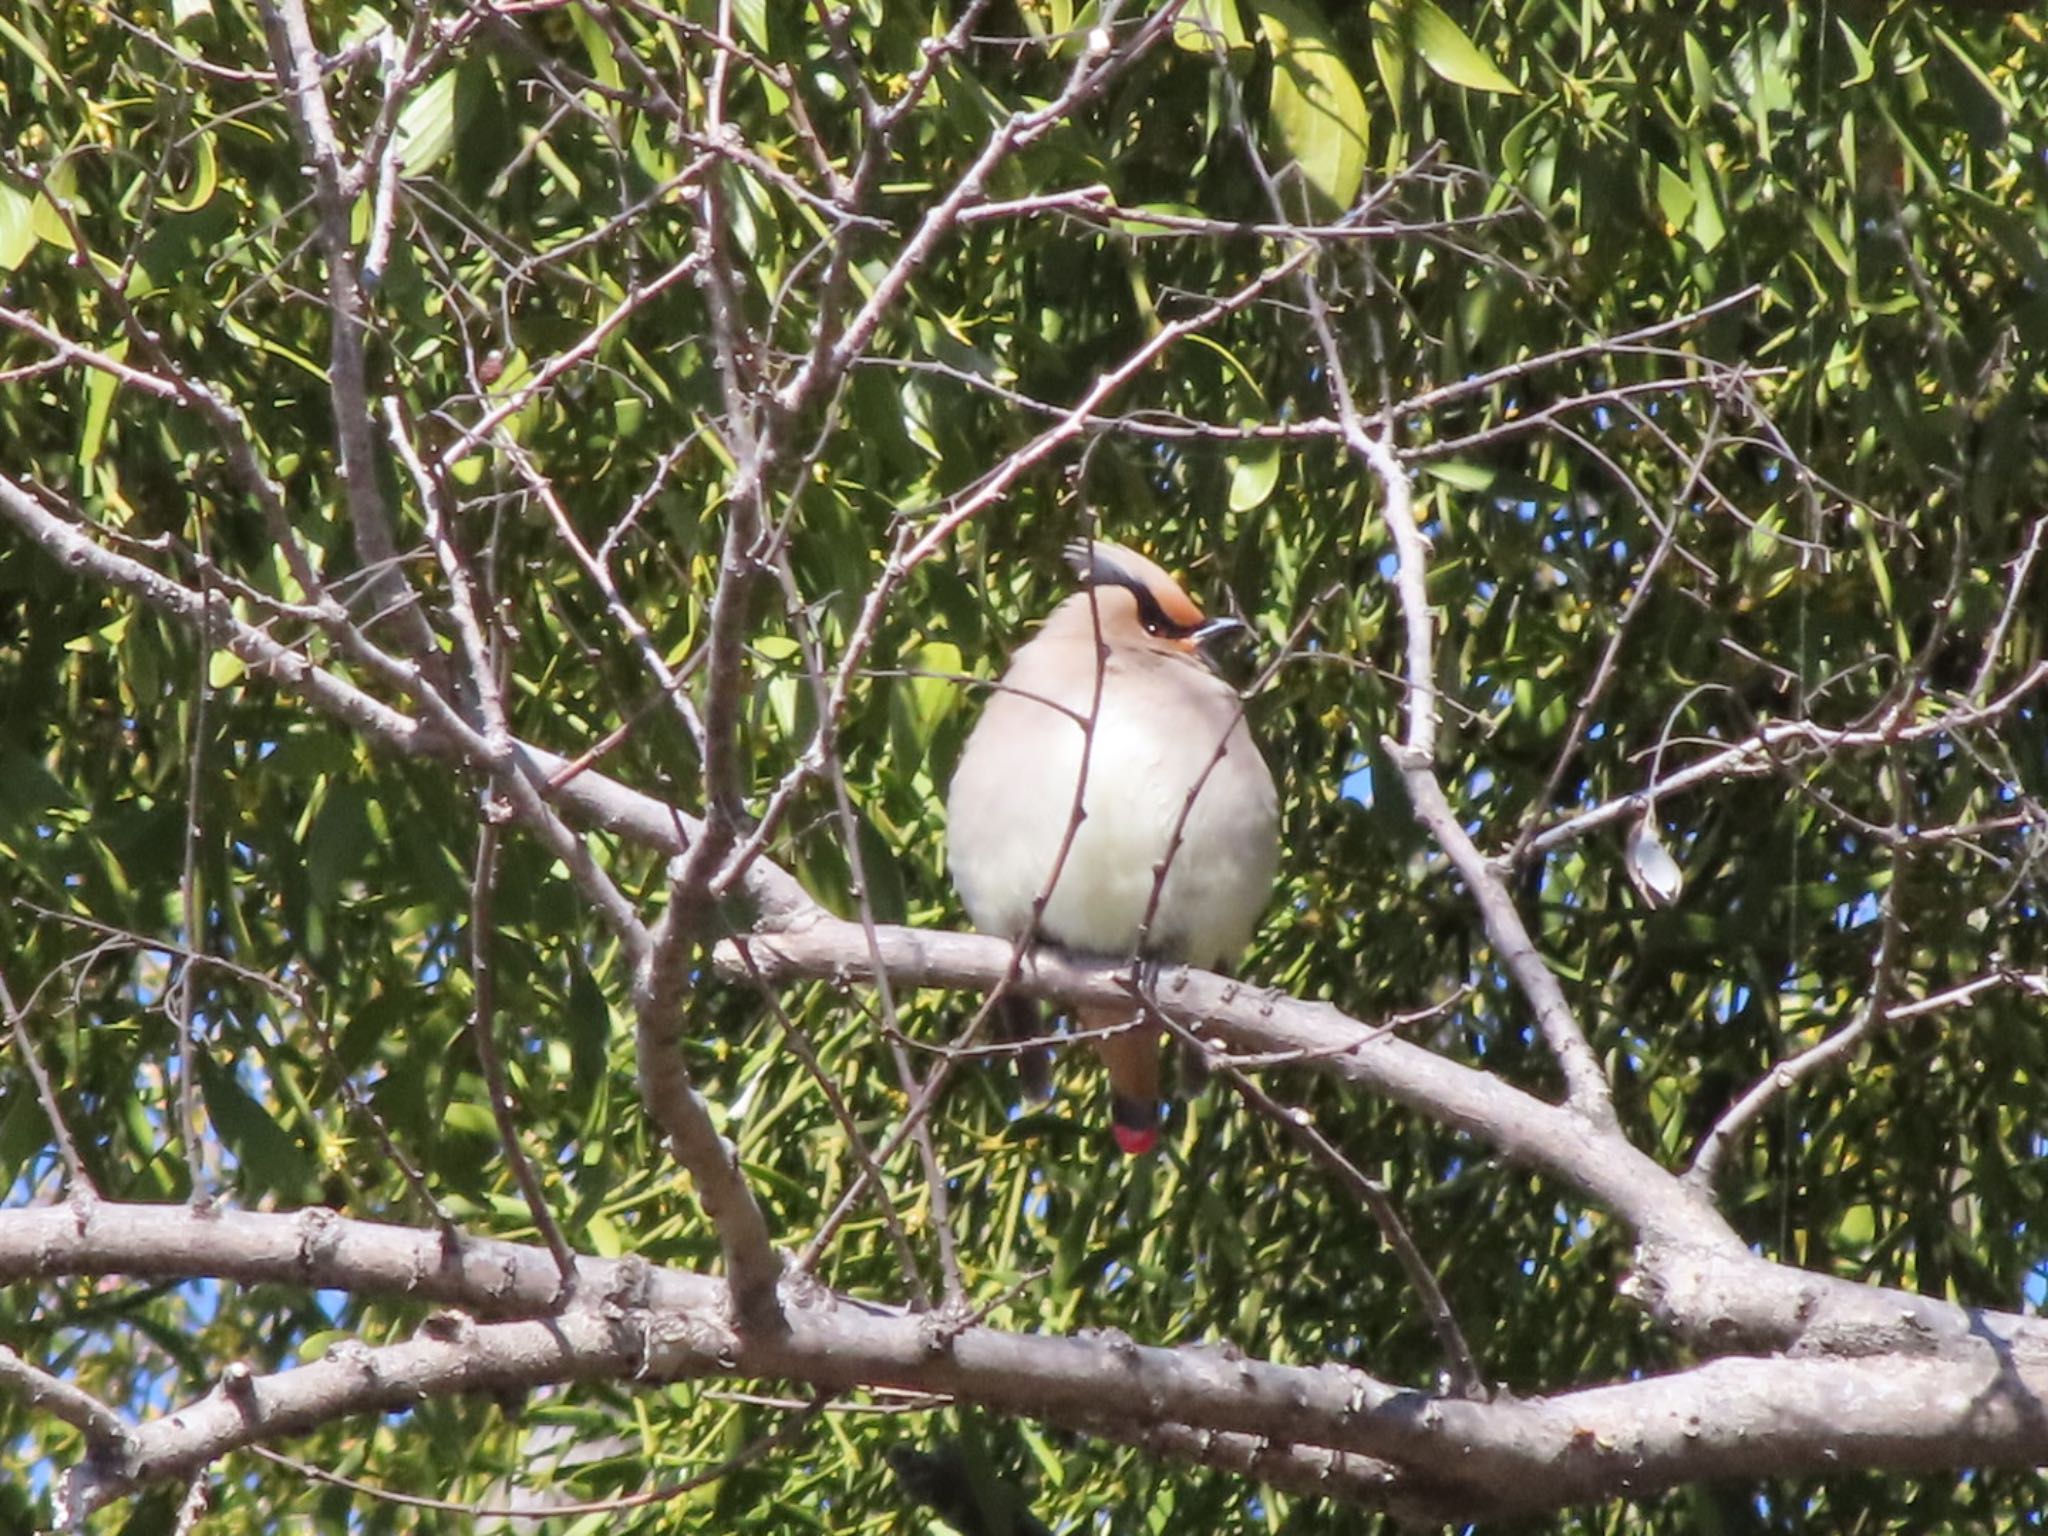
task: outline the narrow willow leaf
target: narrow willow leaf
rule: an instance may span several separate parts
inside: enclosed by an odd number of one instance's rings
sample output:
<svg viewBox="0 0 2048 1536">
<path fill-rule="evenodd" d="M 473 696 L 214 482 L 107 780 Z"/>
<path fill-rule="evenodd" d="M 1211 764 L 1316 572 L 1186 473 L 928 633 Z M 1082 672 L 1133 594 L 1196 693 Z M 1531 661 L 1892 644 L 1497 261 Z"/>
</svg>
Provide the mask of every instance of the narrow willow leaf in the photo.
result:
<svg viewBox="0 0 2048 1536">
<path fill-rule="evenodd" d="M 406 173 L 416 175 L 431 168 L 447 156 L 453 146 L 455 97 L 458 71 L 447 69 L 409 101 L 400 114 L 397 131 L 396 151 Z"/>
<path fill-rule="evenodd" d="M 1409 16 L 1415 50 L 1437 76 L 1463 87 L 1501 94 L 1518 95 L 1522 92 L 1466 34 L 1455 21 L 1430 0 L 1411 0 Z"/>
</svg>

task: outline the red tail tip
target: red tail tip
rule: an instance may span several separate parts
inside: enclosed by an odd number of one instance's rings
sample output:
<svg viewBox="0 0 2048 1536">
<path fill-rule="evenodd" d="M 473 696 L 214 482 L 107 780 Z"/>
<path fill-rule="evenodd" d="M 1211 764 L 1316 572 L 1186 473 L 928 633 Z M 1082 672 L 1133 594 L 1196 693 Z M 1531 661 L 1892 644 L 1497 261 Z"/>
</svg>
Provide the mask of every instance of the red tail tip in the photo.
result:
<svg viewBox="0 0 2048 1536">
<path fill-rule="evenodd" d="M 1155 1128 L 1133 1128 L 1117 1123 L 1112 1125 L 1113 1134 L 1123 1155 L 1134 1157 L 1148 1155 L 1156 1149 L 1159 1141 L 1159 1131 Z"/>
</svg>

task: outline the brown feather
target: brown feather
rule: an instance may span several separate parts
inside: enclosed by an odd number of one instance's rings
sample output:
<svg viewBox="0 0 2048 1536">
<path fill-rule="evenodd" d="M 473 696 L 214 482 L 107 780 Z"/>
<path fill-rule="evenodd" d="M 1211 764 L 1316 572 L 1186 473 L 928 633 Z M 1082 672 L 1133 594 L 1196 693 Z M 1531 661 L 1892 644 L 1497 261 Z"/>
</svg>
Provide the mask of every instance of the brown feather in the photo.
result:
<svg viewBox="0 0 2048 1536">
<path fill-rule="evenodd" d="M 1138 1155 L 1151 1151 L 1156 1142 L 1161 1097 L 1159 1035 L 1156 1026 L 1140 1023 L 1128 1028 L 1116 1028 L 1131 1023 L 1135 1016 L 1123 1008 L 1084 1008 L 1077 1010 L 1079 1023 L 1084 1031 L 1115 1029 L 1091 1041 L 1109 1076 L 1113 1103 L 1113 1130 L 1120 1146 L 1127 1154 Z"/>
</svg>

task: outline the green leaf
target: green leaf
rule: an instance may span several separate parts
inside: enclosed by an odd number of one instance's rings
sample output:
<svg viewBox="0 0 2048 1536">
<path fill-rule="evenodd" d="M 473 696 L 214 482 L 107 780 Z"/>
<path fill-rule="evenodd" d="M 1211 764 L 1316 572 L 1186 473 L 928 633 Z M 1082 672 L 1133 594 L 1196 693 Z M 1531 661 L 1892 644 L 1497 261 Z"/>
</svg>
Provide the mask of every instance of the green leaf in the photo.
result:
<svg viewBox="0 0 2048 1536">
<path fill-rule="evenodd" d="M 1288 0 L 1264 0 L 1258 8 L 1262 30 L 1273 53 L 1274 69 L 1269 111 L 1284 150 L 1298 164 L 1308 184 L 1330 210 L 1350 207 L 1362 184 L 1367 152 L 1368 112 L 1362 90 L 1338 53 L 1334 35 L 1318 16 Z"/>
<path fill-rule="evenodd" d="M 1980 145 L 1995 147 L 2004 143 L 2013 113 L 1997 87 L 1960 42 L 1941 27 L 1933 27 L 1932 32 L 1947 57 L 1935 56 L 1933 74 L 1944 86 L 1957 118 Z"/>
<path fill-rule="evenodd" d="M 5 11 L 0 11 L 0 38 L 29 60 L 36 70 L 51 85 L 68 97 L 73 95 L 72 87 L 64 72 L 52 63 L 47 53 L 18 28 L 10 15 L 16 8 L 10 7 Z"/>
<path fill-rule="evenodd" d="M 161 206 L 176 213 L 194 213 L 210 201 L 218 187 L 218 169 L 212 134 L 202 132 L 196 136 L 193 148 L 194 161 L 189 192 L 181 199 L 163 193 L 159 199 Z"/>
<path fill-rule="evenodd" d="M 1806 225 L 1831 262 L 1844 277 L 1853 280 L 1856 274 L 1854 262 L 1833 226 L 1819 207 L 1809 204 L 1803 209 Z"/>
<path fill-rule="evenodd" d="M 0 183 L 0 270 L 17 270 L 38 242 L 33 220 L 31 200 L 9 186 Z"/>
<path fill-rule="evenodd" d="M 1458 25 L 1431 0 L 1410 0 L 1408 16 L 1414 48 L 1433 72 L 1448 82 L 1472 89 L 1516 96 L 1522 92 L 1472 41 Z"/>
<path fill-rule="evenodd" d="M 321 906 L 331 905 L 339 896 L 342 883 L 356 872 L 369 852 L 371 840 L 367 797 L 361 785 L 351 780 L 330 781 L 320 810 L 304 838 L 307 877 L 312 903 Z"/>
<path fill-rule="evenodd" d="M 41 182 L 32 201 L 31 225 L 40 239 L 67 251 L 78 250 L 72 231 L 64 216 L 73 203 L 77 179 L 75 161 L 63 160 Z"/>
<path fill-rule="evenodd" d="M 909 667 L 914 673 L 939 675 L 916 675 L 911 680 L 911 692 L 920 743 L 928 743 L 938 724 L 957 706 L 961 690 L 954 678 L 964 671 L 964 663 L 958 646 L 945 642 L 934 642 L 921 647 L 910 660 Z"/>
<path fill-rule="evenodd" d="M 1836 17 L 1836 23 L 1855 68 L 1855 73 L 1840 84 L 1844 87 L 1862 85 L 1875 77 L 1875 62 L 1869 47 L 1844 18 Z"/>
<path fill-rule="evenodd" d="M 1211 54 L 1219 47 L 1234 52 L 1251 47 L 1251 41 L 1244 32 L 1238 13 L 1236 0 L 1190 0 L 1174 20 L 1173 39 L 1177 46 L 1192 52 Z"/>
<path fill-rule="evenodd" d="M 1493 469 L 1461 460 L 1448 460 L 1424 465 L 1423 472 L 1431 478 L 1458 490 L 1470 493 L 1484 492 L 1494 485 L 1496 473 Z"/>
<path fill-rule="evenodd" d="M 1713 66 L 1700 42 L 1693 32 L 1687 30 L 1682 40 L 1688 78 L 1695 110 L 1706 107 L 1715 100 L 1715 80 Z"/>
<path fill-rule="evenodd" d="M 86 377 L 87 408 L 85 414 L 78 453 L 78 463 L 81 469 L 88 468 L 96 461 L 102 445 L 111 405 L 120 384 L 116 376 L 95 368 Z M 128 343 L 125 337 L 107 346 L 108 356 L 118 359 L 127 355 Z"/>
<path fill-rule="evenodd" d="M 732 13 L 739 22 L 743 34 L 753 48 L 764 54 L 771 53 L 766 0 L 735 0 Z"/>
<path fill-rule="evenodd" d="M 210 688 L 217 690 L 233 687 L 247 672 L 246 664 L 233 652 L 223 648 L 211 653 L 208 659 L 208 684 Z"/>
<path fill-rule="evenodd" d="M 1397 104 L 1404 100 L 1408 86 L 1410 51 L 1403 39 L 1399 15 L 1387 0 L 1372 0 L 1368 10 L 1368 28 L 1375 63 L 1385 95 Z"/>
<path fill-rule="evenodd" d="M 1248 440 L 1244 445 L 1225 455 L 1225 462 L 1229 475 L 1228 505 L 1233 512 L 1247 512 L 1262 506 L 1271 496 L 1279 481 L 1282 464 L 1281 444 L 1277 441 Z"/>
<path fill-rule="evenodd" d="M 310 357 L 246 325 L 232 314 L 222 314 L 219 322 L 226 333 L 245 344 L 290 362 L 324 385 L 326 378 L 325 369 Z"/>
<path fill-rule="evenodd" d="M 1674 232 L 1685 227 L 1697 200 L 1688 182 L 1668 165 L 1659 163 L 1657 167 L 1657 202 L 1664 217 L 1666 229 Z"/>
<path fill-rule="evenodd" d="M 574 958 L 565 1010 L 565 1023 L 570 1049 L 572 1079 L 580 1096 L 587 1098 L 595 1089 L 603 1074 L 611 1030 L 610 1010 L 603 993 L 585 965 Z"/>
<path fill-rule="evenodd" d="M 396 151 L 406 175 L 418 175 L 432 168 L 447 156 L 454 144 L 455 108 L 458 70 L 446 69 L 410 100 L 400 113 L 396 134 Z"/>
<path fill-rule="evenodd" d="M 248 1192 L 270 1192 L 292 1200 L 302 1198 L 312 1178 L 312 1164 L 297 1139 L 285 1131 L 265 1105 L 243 1088 L 232 1068 L 215 1061 L 212 1052 L 202 1050 L 195 1056 L 208 1116 L 235 1157 L 238 1183 Z"/>
<path fill-rule="evenodd" d="M 1721 214 L 1720 186 L 1704 154 L 1696 142 L 1692 147 L 1688 157 L 1690 184 L 1696 200 L 1693 209 L 1690 232 L 1703 249 L 1710 252 L 1718 249 L 1726 234 L 1726 226 Z"/>
</svg>

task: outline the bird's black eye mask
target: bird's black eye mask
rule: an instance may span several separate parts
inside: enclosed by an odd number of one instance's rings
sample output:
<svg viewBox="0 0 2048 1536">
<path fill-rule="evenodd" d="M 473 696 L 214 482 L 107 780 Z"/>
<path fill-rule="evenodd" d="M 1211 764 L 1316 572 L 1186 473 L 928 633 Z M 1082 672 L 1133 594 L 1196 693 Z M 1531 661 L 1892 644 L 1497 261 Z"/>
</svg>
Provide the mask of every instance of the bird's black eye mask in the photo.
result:
<svg viewBox="0 0 2048 1536">
<path fill-rule="evenodd" d="M 1178 640 L 1196 636 L 1209 627 L 1206 623 L 1181 624 L 1168 616 L 1147 584 L 1115 562 L 1101 545 L 1078 541 L 1067 546 L 1066 559 L 1084 581 L 1095 587 L 1118 586 L 1132 593 L 1137 605 L 1140 623 L 1148 634 Z"/>
</svg>

